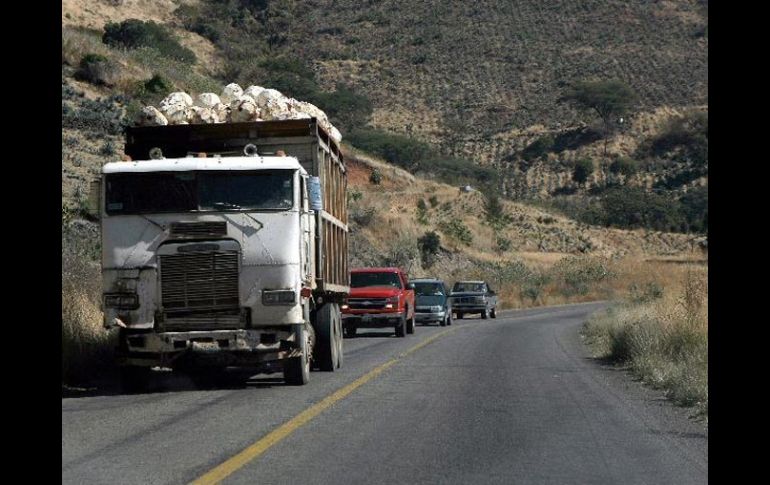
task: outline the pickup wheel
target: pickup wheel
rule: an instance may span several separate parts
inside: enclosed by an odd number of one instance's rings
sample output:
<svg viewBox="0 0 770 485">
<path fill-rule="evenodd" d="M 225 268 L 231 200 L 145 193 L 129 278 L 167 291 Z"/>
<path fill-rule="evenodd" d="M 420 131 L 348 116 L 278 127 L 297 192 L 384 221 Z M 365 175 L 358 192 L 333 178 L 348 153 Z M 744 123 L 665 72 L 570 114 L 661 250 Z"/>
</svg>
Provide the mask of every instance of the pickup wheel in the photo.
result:
<svg viewBox="0 0 770 485">
<path fill-rule="evenodd" d="M 446 324 L 447 326 L 451 326 L 452 324 L 452 315 L 450 312 L 446 317 Z"/>
<path fill-rule="evenodd" d="M 284 360 L 284 367 L 283 372 L 285 381 L 287 385 L 300 386 L 308 383 L 310 376 L 310 361 L 308 357 L 308 336 L 306 331 L 302 329 L 299 336 L 301 355 L 297 357 L 291 358 Z"/>
<path fill-rule="evenodd" d="M 486 319 L 488 318 L 488 314 L 487 310 L 483 310 L 481 313 L 481 317 L 482 319 Z"/>
<path fill-rule="evenodd" d="M 496 317 L 496 308 L 494 308 L 492 309 L 490 314 L 491 318 L 495 319 Z"/>
<path fill-rule="evenodd" d="M 405 337 L 406 333 L 406 321 L 405 317 L 402 317 L 399 322 L 399 323 L 395 328 L 395 333 L 396 337 Z"/>
<path fill-rule="evenodd" d="M 314 361 L 321 371 L 332 372 L 341 365 L 340 356 L 342 349 L 341 342 L 342 338 L 341 327 L 341 316 L 336 304 L 332 303 L 327 303 L 320 308 L 316 313 L 315 329 L 316 331 L 316 340 L 314 352 Z"/>
<path fill-rule="evenodd" d="M 447 324 L 448 317 L 446 315 L 439 323 L 440 326 L 446 326 Z"/>
<path fill-rule="evenodd" d="M 411 319 L 407 320 L 406 323 L 406 333 L 409 334 L 414 334 L 415 332 L 415 328 L 416 318 L 414 314 L 413 314 Z"/>
<path fill-rule="evenodd" d="M 124 393 L 137 393 L 146 392 L 149 387 L 149 382 L 151 369 L 148 367 L 130 366 L 120 367 L 121 386 Z"/>
<path fill-rule="evenodd" d="M 457 319 L 463 319 L 464 315 L 462 312 L 458 312 L 457 315 Z"/>
</svg>

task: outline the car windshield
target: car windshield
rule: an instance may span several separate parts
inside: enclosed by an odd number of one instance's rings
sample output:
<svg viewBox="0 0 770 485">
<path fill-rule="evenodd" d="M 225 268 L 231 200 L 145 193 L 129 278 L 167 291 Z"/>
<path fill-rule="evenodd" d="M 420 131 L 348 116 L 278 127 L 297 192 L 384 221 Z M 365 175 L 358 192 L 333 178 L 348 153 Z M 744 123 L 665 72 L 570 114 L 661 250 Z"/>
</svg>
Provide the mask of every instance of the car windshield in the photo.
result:
<svg viewBox="0 0 770 485">
<path fill-rule="evenodd" d="M 124 173 L 109 174 L 106 178 L 106 212 L 111 215 L 149 213 L 242 210 L 287 210 L 293 206 L 293 170 L 263 170 L 259 171 L 202 171 L 180 172 Z"/>
<path fill-rule="evenodd" d="M 401 288 L 401 283 L 400 279 L 396 273 L 386 272 L 358 273 L 351 273 L 351 287 L 354 288 L 381 286 L 391 286 L 397 288 Z"/>
<path fill-rule="evenodd" d="M 444 286 L 440 283 L 419 283 L 415 283 L 415 294 L 419 296 L 436 296 L 445 295 Z"/>
<path fill-rule="evenodd" d="M 452 292 L 485 292 L 486 290 L 484 283 L 460 282 L 454 284 Z"/>
</svg>

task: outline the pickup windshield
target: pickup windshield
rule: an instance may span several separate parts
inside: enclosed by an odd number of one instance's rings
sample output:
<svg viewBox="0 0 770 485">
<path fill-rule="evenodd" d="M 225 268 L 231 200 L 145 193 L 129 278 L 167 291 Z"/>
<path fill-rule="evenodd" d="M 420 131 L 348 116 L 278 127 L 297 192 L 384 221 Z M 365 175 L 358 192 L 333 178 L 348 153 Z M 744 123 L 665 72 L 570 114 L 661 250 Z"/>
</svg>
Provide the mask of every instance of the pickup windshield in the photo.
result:
<svg viewBox="0 0 770 485">
<path fill-rule="evenodd" d="M 382 273 L 351 273 L 351 287 L 355 288 L 381 286 L 391 286 L 397 288 L 402 288 L 400 279 L 396 273 L 388 273 L 384 272 Z"/>
<path fill-rule="evenodd" d="M 452 292 L 486 292 L 486 287 L 484 283 L 475 283 L 463 282 L 459 282 L 454 285 Z"/>
<path fill-rule="evenodd" d="M 148 213 L 213 211 L 246 210 L 289 210 L 293 205 L 293 170 L 266 170 L 264 171 L 222 171 L 125 173 L 107 174 L 106 179 L 106 212 L 111 215 Z"/>
<path fill-rule="evenodd" d="M 419 296 L 436 296 L 445 295 L 444 286 L 440 283 L 415 283 L 415 294 Z"/>
</svg>

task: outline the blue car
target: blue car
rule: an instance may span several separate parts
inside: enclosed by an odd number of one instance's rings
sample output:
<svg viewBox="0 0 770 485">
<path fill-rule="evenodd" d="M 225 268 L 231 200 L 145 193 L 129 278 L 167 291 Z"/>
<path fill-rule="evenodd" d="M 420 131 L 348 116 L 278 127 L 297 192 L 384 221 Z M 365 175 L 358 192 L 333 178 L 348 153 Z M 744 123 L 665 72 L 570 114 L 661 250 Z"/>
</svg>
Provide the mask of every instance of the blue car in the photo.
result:
<svg viewBox="0 0 770 485">
<path fill-rule="evenodd" d="M 424 325 L 436 323 L 442 326 L 452 325 L 452 311 L 451 302 L 448 289 L 444 282 L 436 278 L 420 278 L 409 281 L 414 284 L 415 298 L 415 315 L 416 323 Z"/>
</svg>

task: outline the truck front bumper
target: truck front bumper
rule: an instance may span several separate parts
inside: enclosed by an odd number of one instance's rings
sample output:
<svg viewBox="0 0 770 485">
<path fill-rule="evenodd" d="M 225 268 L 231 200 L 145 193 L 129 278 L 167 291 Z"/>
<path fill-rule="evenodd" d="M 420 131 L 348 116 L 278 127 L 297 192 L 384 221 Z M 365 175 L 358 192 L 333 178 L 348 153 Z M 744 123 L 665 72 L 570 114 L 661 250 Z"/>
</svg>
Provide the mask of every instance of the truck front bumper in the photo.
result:
<svg viewBox="0 0 770 485">
<path fill-rule="evenodd" d="M 404 316 L 404 312 L 390 312 L 386 313 L 342 314 L 342 319 L 343 327 L 348 328 L 385 328 L 398 326 Z"/>
<path fill-rule="evenodd" d="M 444 319 L 447 313 L 442 311 L 443 312 L 431 313 L 421 313 L 419 312 L 415 313 L 415 318 L 417 323 L 421 323 L 442 322 Z"/>
<path fill-rule="evenodd" d="M 478 304 L 476 305 L 457 305 L 453 306 L 452 310 L 454 314 L 461 313 L 481 313 L 488 310 L 486 304 Z"/>
<path fill-rule="evenodd" d="M 118 358 L 118 365 L 173 367 L 181 359 L 192 358 L 201 363 L 208 363 L 216 365 L 248 366 L 265 362 L 300 356 L 301 352 L 297 337 L 296 325 L 278 328 L 200 331 L 181 332 L 141 333 L 130 334 L 126 336 L 126 344 L 123 352 Z"/>
</svg>

